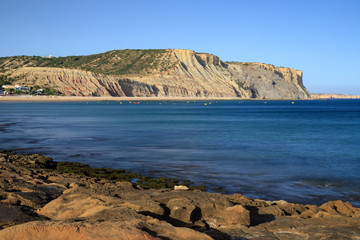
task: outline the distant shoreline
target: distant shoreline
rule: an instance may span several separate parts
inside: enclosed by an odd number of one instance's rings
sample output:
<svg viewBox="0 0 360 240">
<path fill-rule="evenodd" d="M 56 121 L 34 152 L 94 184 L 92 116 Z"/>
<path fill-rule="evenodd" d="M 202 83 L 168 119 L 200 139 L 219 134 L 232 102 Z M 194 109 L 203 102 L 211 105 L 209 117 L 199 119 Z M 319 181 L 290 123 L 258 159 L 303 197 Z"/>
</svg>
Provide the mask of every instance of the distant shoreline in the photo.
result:
<svg viewBox="0 0 360 240">
<path fill-rule="evenodd" d="M 108 96 L 98 97 L 64 96 L 32 96 L 24 95 L 22 96 L 4 96 L 0 97 L 0 102 L 3 101 L 33 101 L 56 102 L 79 101 L 187 101 L 206 100 L 204 101 L 211 100 L 240 100 L 235 98 L 205 98 L 183 97 L 114 97 Z M 245 99 L 240 99 L 243 100 Z"/>
<path fill-rule="evenodd" d="M 311 94 L 311 100 L 322 99 L 360 99 L 360 95 L 341 94 L 331 94 L 317 93 L 313 93 L 315 94 Z"/>
<path fill-rule="evenodd" d="M 285 100 L 289 101 L 310 100 L 336 99 L 360 99 L 360 95 L 333 94 L 311 94 L 311 99 L 248 99 L 244 98 L 224 97 L 208 97 L 210 98 L 202 97 L 121 97 L 103 96 L 99 97 L 85 96 L 37 96 L 27 95 L 5 96 L 0 96 L 0 102 L 65 102 L 88 101 L 231 101 L 229 100 L 238 101 L 243 101 L 247 100 L 254 101 L 258 100 L 263 101 L 274 101 Z"/>
<path fill-rule="evenodd" d="M 2 101 L 11 102 L 15 101 L 26 102 L 57 102 L 80 101 L 210 101 L 233 100 L 261 100 L 268 101 L 268 99 L 250 99 L 227 97 L 219 97 L 217 98 L 213 97 L 209 98 L 201 97 L 146 97 L 113 97 L 109 96 L 95 97 L 85 96 L 87 97 L 77 96 L 42 96 L 20 95 L 15 96 L 0 96 L 0 102 Z"/>
</svg>

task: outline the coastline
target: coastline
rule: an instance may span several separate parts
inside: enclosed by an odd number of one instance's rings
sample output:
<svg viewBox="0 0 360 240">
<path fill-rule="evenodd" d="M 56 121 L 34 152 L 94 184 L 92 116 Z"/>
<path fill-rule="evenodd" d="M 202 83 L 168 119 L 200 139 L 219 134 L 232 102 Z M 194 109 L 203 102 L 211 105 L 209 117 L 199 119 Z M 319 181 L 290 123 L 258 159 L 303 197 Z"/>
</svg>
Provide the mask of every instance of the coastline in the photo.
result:
<svg viewBox="0 0 360 240">
<path fill-rule="evenodd" d="M 97 97 L 89 96 L 39 96 L 27 95 L 5 96 L 0 96 L 0 102 L 85 102 L 108 101 L 299 101 L 318 100 L 341 99 L 360 99 L 360 96 L 356 95 L 336 94 L 311 94 L 311 98 L 307 99 L 259 99 L 245 98 L 223 97 L 208 97 L 210 98 L 204 97 L 123 97 L 101 96 Z"/>
<path fill-rule="evenodd" d="M 117 235 L 114 239 L 150 239 L 154 240 L 167 239 L 297 239 L 307 238 L 354 239 L 360 235 L 358 224 L 360 220 L 360 209 L 352 207 L 350 203 L 337 200 L 325 203 L 320 206 L 291 203 L 284 201 L 267 201 L 249 198 L 237 193 L 230 195 L 189 190 L 180 183 L 176 186 L 157 189 L 144 187 L 130 182 L 108 178 L 111 174 L 97 171 L 98 176 L 91 176 L 86 172 L 95 170 L 90 168 L 83 172 L 77 163 L 67 164 L 67 173 L 57 166 L 65 166 L 45 156 L 37 155 L 18 155 L 3 151 L 0 155 L 0 189 L 1 193 L 0 206 L 0 239 L 9 239 L 84 239 L 88 238 L 106 239 Z"/>
<path fill-rule="evenodd" d="M 84 101 L 94 101 L 92 102 L 99 101 L 204 101 L 225 100 L 250 100 L 252 99 L 229 98 L 222 97 L 220 98 L 205 98 L 183 97 L 113 97 L 109 96 L 105 97 L 89 97 L 67 96 L 31 96 L 26 95 L 22 96 L 1 96 L 0 101 L 9 102 L 64 102 L 79 101 L 77 102 Z"/>
<path fill-rule="evenodd" d="M 311 99 L 314 100 L 320 100 L 337 99 L 360 99 L 360 95 L 341 94 L 334 94 L 318 93 L 314 93 L 312 94 L 311 95 Z"/>
</svg>

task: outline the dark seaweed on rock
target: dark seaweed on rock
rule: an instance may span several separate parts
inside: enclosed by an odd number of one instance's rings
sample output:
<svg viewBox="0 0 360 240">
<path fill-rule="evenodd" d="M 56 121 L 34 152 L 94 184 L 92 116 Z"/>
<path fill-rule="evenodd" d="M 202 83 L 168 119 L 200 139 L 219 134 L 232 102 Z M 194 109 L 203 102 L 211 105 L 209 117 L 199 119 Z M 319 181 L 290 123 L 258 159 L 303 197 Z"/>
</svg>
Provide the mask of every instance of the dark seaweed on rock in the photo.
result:
<svg viewBox="0 0 360 240">
<path fill-rule="evenodd" d="M 56 169 L 56 171 L 63 173 L 82 175 L 95 178 L 111 180 L 116 181 L 130 181 L 135 178 L 139 178 L 140 174 L 136 173 L 132 173 L 126 170 L 121 169 L 99 168 L 91 168 L 89 165 L 80 163 L 70 162 L 57 162 Z"/>
<path fill-rule="evenodd" d="M 192 182 L 188 180 L 182 181 L 175 179 L 162 177 L 160 178 L 153 178 L 148 176 L 144 176 L 139 173 L 133 173 L 127 170 L 121 169 L 99 168 L 93 168 L 86 164 L 73 162 L 55 162 L 49 157 L 36 154 L 28 155 L 20 155 L 8 150 L 0 150 L 0 162 L 7 162 L 19 166 L 37 169 L 46 169 L 62 173 L 85 176 L 100 179 L 105 179 L 117 182 L 133 182 L 135 181 L 138 186 L 148 189 L 174 188 L 175 185 L 184 185 L 193 190 L 197 190 L 206 191 L 206 187 L 202 185 L 198 186 L 191 186 Z"/>
<path fill-rule="evenodd" d="M 189 189 L 194 190 L 206 191 L 206 187 L 202 185 L 194 186 L 190 186 L 193 182 L 186 180 L 182 182 L 179 181 L 181 180 L 163 177 L 161 178 L 153 178 L 146 176 L 141 176 L 137 181 L 138 184 L 144 188 L 151 188 L 155 189 L 168 188 L 173 188 L 177 185 L 183 185 L 188 187 Z"/>
<path fill-rule="evenodd" d="M 188 180 L 182 182 L 177 179 L 168 178 L 164 177 L 158 178 L 154 178 L 147 176 L 143 176 L 138 173 L 131 173 L 130 171 L 122 169 L 98 168 L 93 168 L 86 164 L 70 162 L 57 162 L 56 171 L 63 173 L 83 175 L 85 176 L 116 181 L 123 181 L 130 182 L 136 179 L 135 183 L 143 188 L 149 189 L 151 188 L 155 189 L 168 188 L 174 188 L 175 185 L 184 185 L 189 187 L 189 189 L 196 190 L 206 191 L 206 187 L 202 185 L 196 186 L 189 186 L 193 183 Z"/>
</svg>

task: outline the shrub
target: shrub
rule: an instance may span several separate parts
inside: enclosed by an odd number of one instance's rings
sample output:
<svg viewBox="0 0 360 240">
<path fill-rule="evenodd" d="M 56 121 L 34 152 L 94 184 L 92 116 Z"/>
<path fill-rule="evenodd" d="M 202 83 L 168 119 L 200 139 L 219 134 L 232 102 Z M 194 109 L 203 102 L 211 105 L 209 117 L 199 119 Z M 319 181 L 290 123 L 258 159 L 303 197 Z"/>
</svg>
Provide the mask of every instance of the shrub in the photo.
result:
<svg viewBox="0 0 360 240">
<path fill-rule="evenodd" d="M 47 87 L 43 89 L 43 93 L 46 95 L 61 95 L 61 93 L 55 89 L 53 88 L 49 88 Z"/>
</svg>

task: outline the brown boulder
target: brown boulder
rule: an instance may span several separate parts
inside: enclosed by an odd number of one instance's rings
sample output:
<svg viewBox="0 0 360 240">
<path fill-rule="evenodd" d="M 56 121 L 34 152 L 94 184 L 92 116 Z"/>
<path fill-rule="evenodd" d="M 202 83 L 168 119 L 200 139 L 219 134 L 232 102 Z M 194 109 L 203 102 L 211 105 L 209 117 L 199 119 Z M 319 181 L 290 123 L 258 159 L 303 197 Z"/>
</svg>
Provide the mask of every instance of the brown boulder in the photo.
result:
<svg viewBox="0 0 360 240">
<path fill-rule="evenodd" d="M 199 232 L 189 228 L 183 227 L 175 227 L 169 223 L 152 218 L 149 218 L 143 226 L 143 228 L 147 229 L 154 233 L 159 237 L 163 239 L 180 240 L 209 240 L 214 239 L 204 233 Z"/>
<path fill-rule="evenodd" d="M 170 217 L 185 222 L 199 223 L 199 220 L 203 220 L 211 226 L 227 225 L 225 220 L 226 216 L 225 212 L 228 207 L 232 207 L 234 205 L 224 195 L 216 193 L 195 192 L 189 191 L 172 191 L 170 192 L 164 192 L 161 194 L 154 195 L 155 200 L 164 204 L 170 209 Z"/>
<path fill-rule="evenodd" d="M 195 217 L 195 212 L 197 208 L 192 201 L 187 198 L 183 197 L 185 198 L 175 198 L 168 201 L 166 205 L 170 210 L 170 217 L 179 220 L 183 222 L 188 222 L 193 221 L 193 222 L 198 220 L 200 219 L 194 219 Z"/>
<path fill-rule="evenodd" d="M 55 220 L 39 222 L 36 221 L 8 228 L 0 231 L 0 240 L 33 240 L 37 239 L 48 240 L 81 240 L 85 239 L 106 240 L 158 240 L 162 239 L 185 240 L 211 240 L 212 238 L 203 233 L 187 228 L 175 227 L 168 223 L 140 214 L 133 210 L 125 207 L 116 207 L 98 212 L 90 216 L 74 220 L 67 219 L 63 220 Z"/>
<path fill-rule="evenodd" d="M 87 190 L 81 191 L 80 188 L 74 188 L 65 191 L 63 195 L 56 199 L 50 202 L 42 208 L 38 210 L 38 214 L 46 216 L 52 219 L 59 219 L 57 220 L 72 218 L 83 217 L 87 217 L 95 214 L 106 209 L 110 209 L 117 205 L 118 207 L 124 202 L 116 198 L 106 196 L 87 193 L 86 194 Z"/>
<path fill-rule="evenodd" d="M 235 206 L 227 208 L 224 213 L 224 218 L 227 226 L 228 225 L 242 225 L 249 226 L 250 224 L 250 212 L 242 206 L 240 205 L 235 205 Z"/>
<path fill-rule="evenodd" d="M 318 206 L 314 205 L 305 205 L 305 209 L 306 208 L 302 213 L 301 211 L 300 217 L 305 219 L 310 218 L 317 214 L 320 210 L 320 208 Z"/>
<path fill-rule="evenodd" d="M 307 210 L 304 206 L 300 204 L 288 203 L 287 202 L 281 203 L 280 204 L 275 202 L 272 205 L 260 208 L 259 207 L 258 214 L 263 215 L 283 216 L 299 216 L 303 211 Z"/>
<path fill-rule="evenodd" d="M 38 210 L 38 214 L 44 215 L 53 219 L 64 219 L 82 217 L 89 217 L 104 210 L 117 208 L 118 207 L 126 207 L 134 210 L 138 212 L 142 212 L 146 214 L 150 213 L 158 215 L 164 215 L 164 208 L 160 206 L 160 204 L 150 199 L 144 199 L 136 200 L 129 200 L 121 198 L 118 195 L 114 196 L 109 196 L 112 192 L 106 187 L 97 186 L 97 188 L 93 187 L 97 184 L 91 184 L 92 188 L 88 188 L 79 186 L 75 186 L 72 188 L 64 191 L 63 195 L 50 202 L 42 208 Z"/>
<path fill-rule="evenodd" d="M 227 195 L 227 198 L 231 201 L 235 203 L 240 204 L 243 206 L 247 206 L 262 207 L 270 205 L 267 201 L 256 199 L 252 199 L 243 195 L 236 193 L 232 194 L 234 195 Z"/>
<path fill-rule="evenodd" d="M 339 214 L 344 215 L 350 217 L 360 216 L 360 211 L 358 208 L 354 208 L 349 202 L 344 202 L 340 200 L 335 200 L 337 201 L 331 201 L 324 204 L 319 207 L 328 213 L 334 215 Z"/>
<path fill-rule="evenodd" d="M 117 223 L 105 222 L 82 222 L 60 221 L 49 221 L 45 222 L 32 222 L 8 228 L 0 231 L 0 239 L 5 240 L 33 240 L 37 239 L 46 240 L 83 240 L 87 239 L 98 240 L 120 240 L 118 239 L 127 240 L 160 240 L 160 238 L 155 237 L 144 231 L 136 227 L 136 223 L 132 221 L 131 223 L 123 222 L 124 223 L 115 222 Z"/>
<path fill-rule="evenodd" d="M 154 201 L 148 200 L 125 200 L 123 204 L 120 205 L 126 207 L 127 207 L 137 211 L 137 212 L 141 212 L 146 214 L 150 213 L 158 215 L 163 215 L 166 213 L 165 212 L 164 208 L 160 206 L 160 204 Z"/>
</svg>

